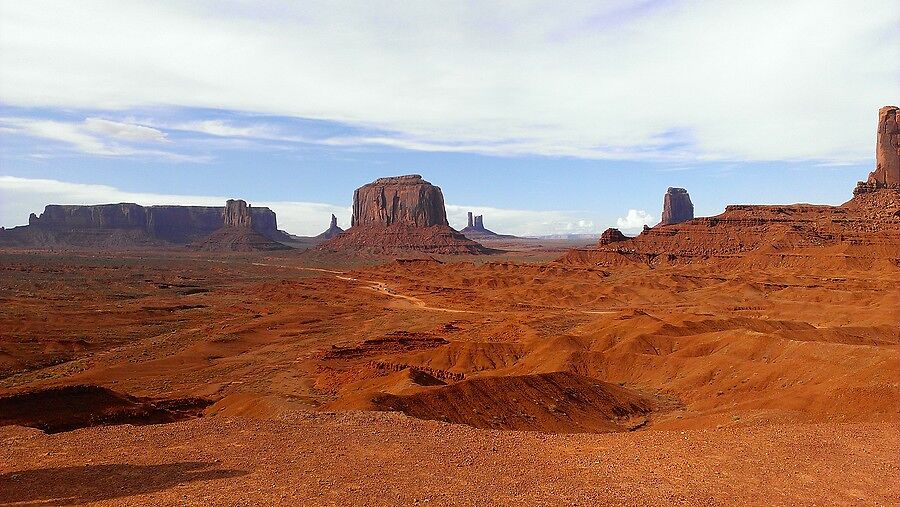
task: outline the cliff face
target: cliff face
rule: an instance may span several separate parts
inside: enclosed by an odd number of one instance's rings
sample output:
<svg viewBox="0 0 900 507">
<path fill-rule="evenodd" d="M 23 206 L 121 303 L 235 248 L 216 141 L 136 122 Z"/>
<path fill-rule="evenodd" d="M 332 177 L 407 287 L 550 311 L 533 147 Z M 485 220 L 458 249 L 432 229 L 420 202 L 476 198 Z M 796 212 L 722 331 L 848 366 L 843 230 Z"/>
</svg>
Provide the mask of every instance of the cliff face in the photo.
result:
<svg viewBox="0 0 900 507">
<path fill-rule="evenodd" d="M 900 119 L 898 119 L 898 106 L 885 106 L 880 109 L 876 134 L 876 166 L 875 171 L 871 172 L 865 182 L 859 182 L 854 192 L 855 195 L 883 188 L 900 188 Z"/>
<path fill-rule="evenodd" d="M 232 227 L 251 228 L 252 218 L 250 206 L 244 200 L 236 200 L 228 199 L 224 211 L 224 227 Z"/>
<path fill-rule="evenodd" d="M 664 197 L 663 209 L 661 221 L 659 225 L 669 225 L 684 222 L 694 218 L 694 208 L 687 190 L 683 188 L 669 187 Z"/>
<path fill-rule="evenodd" d="M 426 181 L 419 175 L 407 175 L 403 176 L 382 178 L 361 187 L 354 192 L 353 218 L 350 226 L 377 226 L 404 225 L 416 227 L 428 227 L 436 225 L 448 225 L 442 192 L 439 187 L 433 185 Z"/>
<path fill-rule="evenodd" d="M 152 206 L 146 207 L 131 203 L 96 205 L 48 205 L 40 216 L 33 214 L 29 217 L 29 225 L 3 231 L 0 242 L 28 246 L 72 245 L 77 246 L 129 246 L 173 243 L 185 244 L 208 235 L 222 227 L 225 222 L 225 207 L 185 206 Z M 251 224 L 252 229 L 269 238 L 277 240 L 287 235 L 277 229 L 277 220 L 274 212 L 267 208 L 247 208 L 248 213 L 238 217 L 238 221 Z"/>
</svg>

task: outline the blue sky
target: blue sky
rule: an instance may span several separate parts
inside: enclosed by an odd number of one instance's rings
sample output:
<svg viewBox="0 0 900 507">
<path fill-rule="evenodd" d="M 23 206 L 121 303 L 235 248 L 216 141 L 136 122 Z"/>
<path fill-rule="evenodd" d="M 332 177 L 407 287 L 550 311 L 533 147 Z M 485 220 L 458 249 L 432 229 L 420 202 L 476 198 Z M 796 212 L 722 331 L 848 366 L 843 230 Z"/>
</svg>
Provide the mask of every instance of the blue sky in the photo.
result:
<svg viewBox="0 0 900 507">
<path fill-rule="evenodd" d="M 46 204 L 138 201 L 144 204 L 208 204 L 232 196 L 277 210 L 282 227 L 296 234 L 314 234 L 325 228 L 332 211 L 346 224 L 353 189 L 380 176 L 419 173 L 443 189 L 452 225 L 461 226 L 468 208 L 484 213 L 487 227 L 516 234 L 597 233 L 612 225 L 633 231 L 659 220 L 662 194 L 669 185 L 689 189 L 698 215 L 718 214 L 728 203 L 841 203 L 872 167 L 876 108 L 900 100 L 900 43 L 894 34 L 900 15 L 890 2 L 873 1 L 869 10 L 844 2 L 766 2 L 608 1 L 560 6 L 539 2 L 500 4 L 357 2 L 159 2 L 0 2 L 0 226 L 20 225 Z"/>
</svg>

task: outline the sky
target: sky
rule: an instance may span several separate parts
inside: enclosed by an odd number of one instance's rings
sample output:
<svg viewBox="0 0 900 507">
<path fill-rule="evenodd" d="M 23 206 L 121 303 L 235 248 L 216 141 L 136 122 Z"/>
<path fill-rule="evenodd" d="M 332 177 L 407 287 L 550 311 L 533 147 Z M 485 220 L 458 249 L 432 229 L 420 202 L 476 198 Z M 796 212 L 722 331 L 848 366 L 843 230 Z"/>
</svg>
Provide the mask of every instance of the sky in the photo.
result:
<svg viewBox="0 0 900 507">
<path fill-rule="evenodd" d="M 598 233 L 611 226 L 631 233 L 658 222 L 666 187 L 687 187 L 699 216 L 716 215 L 729 203 L 842 203 L 873 167 L 877 108 L 900 102 L 900 11 L 894 1 L 699 1 L 655 0 L 574 2 L 445 2 L 95 1 L 0 0 L 0 226 L 20 226 L 47 204 L 136 203 L 218 205 L 233 197 L 276 210 L 281 229 L 308 236 L 326 230 L 332 212 L 348 226 L 353 189 L 381 176 L 417 173 L 443 189 L 451 226 L 464 227 L 467 210 L 485 215 L 485 226 L 498 232 L 521 235 Z"/>
</svg>

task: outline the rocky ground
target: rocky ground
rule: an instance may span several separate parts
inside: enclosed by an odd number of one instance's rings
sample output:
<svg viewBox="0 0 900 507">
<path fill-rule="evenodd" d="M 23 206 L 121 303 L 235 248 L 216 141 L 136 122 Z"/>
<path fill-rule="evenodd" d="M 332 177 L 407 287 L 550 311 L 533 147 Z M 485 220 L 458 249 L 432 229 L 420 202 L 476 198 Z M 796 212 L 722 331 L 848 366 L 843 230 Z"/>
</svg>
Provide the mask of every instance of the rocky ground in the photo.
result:
<svg viewBox="0 0 900 507">
<path fill-rule="evenodd" d="M 896 373 L 900 368 L 900 271 L 894 257 L 825 248 L 794 250 L 791 263 L 776 262 L 754 269 L 734 261 L 649 266 L 639 263 L 610 266 L 546 262 L 554 254 L 531 245 L 518 252 L 485 256 L 420 258 L 333 257 L 317 252 L 230 254 L 203 252 L 122 253 L 7 251 L 0 256 L 0 396 L 28 407 L 65 387 L 87 395 L 101 417 L 64 420 L 73 411 L 58 402 L 0 429 L 0 505 L 361 504 L 506 505 L 510 504 L 651 505 L 689 504 L 886 505 L 898 503 L 900 391 Z M 52 416 L 54 428 L 87 427 L 48 435 L 36 430 Z"/>
<path fill-rule="evenodd" d="M 98 427 L 51 435 L 19 427 L 0 427 L 0 505 L 496 505 L 893 505 L 900 496 L 900 472 L 896 452 L 900 439 L 896 424 L 826 424 L 604 434 L 552 435 L 538 433 L 490 431 L 410 418 L 396 414 L 350 412 L 346 413 L 303 413 L 282 421 L 217 417 L 163 425 Z"/>
</svg>

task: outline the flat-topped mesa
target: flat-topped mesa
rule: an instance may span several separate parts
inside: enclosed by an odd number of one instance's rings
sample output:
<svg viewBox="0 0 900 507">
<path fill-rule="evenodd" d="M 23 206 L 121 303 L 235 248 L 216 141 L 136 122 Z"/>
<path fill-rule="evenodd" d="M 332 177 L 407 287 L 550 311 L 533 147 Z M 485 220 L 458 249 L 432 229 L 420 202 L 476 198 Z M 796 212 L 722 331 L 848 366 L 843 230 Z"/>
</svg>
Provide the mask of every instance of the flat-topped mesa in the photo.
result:
<svg viewBox="0 0 900 507">
<path fill-rule="evenodd" d="M 251 228 L 252 216 L 250 210 L 250 206 L 243 200 L 239 200 L 228 199 L 226 203 L 224 211 L 224 226 L 229 227 Z"/>
<path fill-rule="evenodd" d="M 31 214 L 28 225 L 6 230 L 0 238 L 0 242 L 22 246 L 99 246 L 116 248 L 121 247 L 174 244 L 188 244 L 214 232 L 225 225 L 226 221 L 233 224 L 242 224 L 276 241 L 287 238 L 287 234 L 277 228 L 276 215 L 272 210 L 262 207 L 241 206 L 242 200 L 235 204 L 223 206 L 176 206 L 172 205 L 146 206 L 130 203 L 91 205 L 47 205 L 41 215 Z"/>
<path fill-rule="evenodd" d="M 876 136 L 876 166 L 875 171 L 871 172 L 865 182 L 859 182 L 853 195 L 874 191 L 881 188 L 900 188 L 900 119 L 898 119 L 898 106 L 886 106 L 880 108 Z"/>
<path fill-rule="evenodd" d="M 492 251 L 464 236 L 449 226 L 441 190 L 418 175 L 408 175 L 395 177 L 380 178 L 357 189 L 354 193 L 352 223 L 351 228 L 319 245 L 317 249 L 332 251 L 344 250 L 371 251 L 378 253 L 392 253 L 407 251 L 448 254 L 484 254 Z"/>
<path fill-rule="evenodd" d="M 379 226 L 402 225 L 417 227 L 428 227 L 436 225 L 448 225 L 442 192 L 439 188 L 426 181 L 419 175 L 406 175 L 403 176 L 380 178 L 359 188 L 354 192 L 352 226 Z"/>
<path fill-rule="evenodd" d="M 661 222 L 657 225 L 669 225 L 684 222 L 694 218 L 694 208 L 687 190 L 683 188 L 669 187 L 664 197 L 664 199 Z"/>
</svg>

